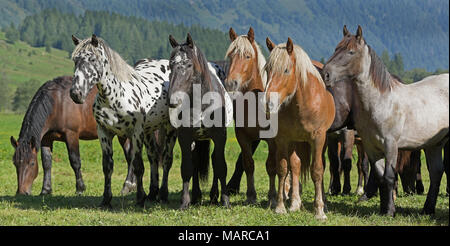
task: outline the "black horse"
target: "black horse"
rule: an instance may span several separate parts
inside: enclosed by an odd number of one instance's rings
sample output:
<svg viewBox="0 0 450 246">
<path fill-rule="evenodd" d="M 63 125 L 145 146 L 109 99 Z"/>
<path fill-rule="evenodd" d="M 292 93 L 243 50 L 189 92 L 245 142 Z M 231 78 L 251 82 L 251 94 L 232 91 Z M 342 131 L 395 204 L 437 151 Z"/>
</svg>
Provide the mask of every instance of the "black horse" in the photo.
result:
<svg viewBox="0 0 450 246">
<path fill-rule="evenodd" d="M 214 150 L 212 154 L 212 162 L 214 174 L 210 195 L 211 203 L 218 203 L 218 180 L 221 184 L 221 202 L 223 206 L 229 207 L 229 198 L 226 192 L 226 182 L 227 168 L 225 158 L 225 146 L 227 135 L 226 126 L 232 118 L 232 106 L 231 101 L 214 69 L 207 61 L 204 55 L 194 43 L 189 33 L 186 42 L 180 45 L 170 34 L 169 40 L 173 50 L 170 57 L 169 65 L 171 69 L 169 91 L 169 112 L 172 124 L 177 128 L 178 139 L 182 153 L 181 172 L 183 184 L 180 209 L 187 209 L 191 203 L 201 202 L 201 191 L 199 185 L 199 177 L 205 179 L 209 162 L 209 148 L 210 140 L 214 141 Z M 193 177 L 192 202 L 189 193 L 189 185 L 191 177 Z M 208 98 L 208 103 L 204 104 L 203 98 Z M 176 122 L 181 117 L 182 123 Z M 182 120 L 187 116 L 187 120 Z"/>
</svg>

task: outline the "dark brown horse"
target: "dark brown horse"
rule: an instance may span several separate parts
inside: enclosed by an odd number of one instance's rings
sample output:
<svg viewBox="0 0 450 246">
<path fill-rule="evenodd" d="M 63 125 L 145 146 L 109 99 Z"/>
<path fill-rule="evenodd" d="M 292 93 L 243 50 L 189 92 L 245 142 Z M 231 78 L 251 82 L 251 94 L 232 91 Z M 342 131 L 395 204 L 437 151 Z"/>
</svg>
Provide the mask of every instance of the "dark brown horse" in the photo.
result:
<svg viewBox="0 0 450 246">
<path fill-rule="evenodd" d="M 44 175 L 43 184 L 41 194 L 50 194 L 52 191 L 51 176 L 53 141 L 65 142 L 67 147 L 70 163 L 75 173 L 76 181 L 76 192 L 81 193 L 85 190 L 85 186 L 80 169 L 81 165 L 79 149 L 79 139 L 84 140 L 92 140 L 97 139 L 96 123 L 93 116 L 92 109 L 93 102 L 97 91 L 96 86 L 91 90 L 84 104 L 75 104 L 71 99 L 69 95 L 69 91 L 72 84 L 72 77 L 68 76 L 54 78 L 41 86 L 34 96 L 28 108 L 23 120 L 18 141 L 11 136 L 11 143 L 15 150 L 13 158 L 13 162 L 16 168 L 18 180 L 17 194 L 31 194 L 31 190 L 32 184 L 38 174 L 38 160 L 37 155 L 40 148 Z M 128 174 L 121 193 L 125 194 L 134 189 L 136 181 L 130 165 L 128 165 Z M 128 161 L 127 151 L 129 144 L 126 139 L 118 138 L 124 150 L 125 155 Z"/>
</svg>

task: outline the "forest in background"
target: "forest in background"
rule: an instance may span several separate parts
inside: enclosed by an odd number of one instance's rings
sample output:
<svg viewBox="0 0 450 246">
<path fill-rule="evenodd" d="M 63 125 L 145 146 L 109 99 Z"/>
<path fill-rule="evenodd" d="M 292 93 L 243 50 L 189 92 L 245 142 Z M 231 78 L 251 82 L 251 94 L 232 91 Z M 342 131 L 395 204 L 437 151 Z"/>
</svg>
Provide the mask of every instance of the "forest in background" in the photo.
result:
<svg viewBox="0 0 450 246">
<path fill-rule="evenodd" d="M 239 33 L 246 33 L 250 25 L 255 29 L 256 40 L 263 45 L 267 35 L 276 43 L 285 42 L 288 36 L 305 49 L 312 58 L 317 60 L 329 57 L 342 36 L 342 28 L 345 23 L 351 32 L 355 32 L 358 24 L 362 25 L 365 38 L 379 55 L 386 49 L 391 57 L 400 52 L 403 57 L 405 69 L 423 68 L 431 72 L 439 68 L 448 69 L 449 65 L 449 0 L 376 0 L 372 1 L 352 0 L 337 1 L 333 0 L 204 0 L 189 1 L 171 0 L 95 0 L 0 0 L 0 26 L 19 25 L 27 16 L 35 14 L 49 8 L 55 8 L 65 13 L 73 13 L 78 16 L 88 10 L 103 11 L 152 20 L 164 21 L 174 24 L 182 24 L 189 27 L 195 25 L 212 28 L 226 33 L 231 26 Z"/>
<path fill-rule="evenodd" d="M 17 25 L 11 23 L 2 28 L 6 42 L 11 45 L 20 42 L 27 44 L 33 47 L 45 47 L 45 52 L 28 51 L 27 57 L 20 62 L 29 66 L 23 70 L 25 71 L 34 66 L 32 61 L 25 61 L 32 57 L 36 60 L 55 49 L 66 51 L 63 59 L 67 59 L 60 75 L 64 75 L 62 71 L 70 71 L 71 63 L 69 58 L 74 46 L 70 37 L 73 33 L 80 38 L 90 37 L 94 33 L 101 37 L 131 65 L 139 59 L 147 57 L 160 59 L 169 57 L 171 50 L 168 40 L 168 35 L 172 33 L 181 43 L 189 31 L 197 44 L 210 60 L 222 60 L 230 41 L 226 33 L 216 29 L 202 27 L 195 24 L 188 26 L 155 20 L 151 21 L 140 17 L 126 16 L 105 11 L 89 11 L 79 14 L 68 11 L 62 11 L 55 9 L 46 9 L 36 14 L 27 16 Z M 10 63 L 10 57 L 3 56 L 0 60 L 0 110 L 11 110 L 19 112 L 23 112 L 37 89 L 46 80 L 38 79 L 28 76 L 23 77 L 11 76 L 5 67 Z M 409 83 L 420 80 L 426 76 L 448 72 L 448 69 L 439 68 L 429 71 L 425 68 L 406 69 L 404 54 L 399 52 L 392 54 L 385 48 L 379 55 L 390 72 L 400 77 L 404 82 Z M 260 46 L 267 58 L 268 51 L 264 44 Z M 328 57 L 315 58 L 310 54 L 311 58 L 325 62 Z M 0 48 L 0 55 L 2 48 L 11 50 L 6 46 Z M 26 49 L 18 48 L 19 53 Z M 17 66 L 14 70 L 19 70 L 19 66 Z M 13 56 L 9 52 L 7 56 Z M 49 76 L 47 80 L 54 78 Z M 57 52 L 53 51 L 53 56 Z"/>
</svg>

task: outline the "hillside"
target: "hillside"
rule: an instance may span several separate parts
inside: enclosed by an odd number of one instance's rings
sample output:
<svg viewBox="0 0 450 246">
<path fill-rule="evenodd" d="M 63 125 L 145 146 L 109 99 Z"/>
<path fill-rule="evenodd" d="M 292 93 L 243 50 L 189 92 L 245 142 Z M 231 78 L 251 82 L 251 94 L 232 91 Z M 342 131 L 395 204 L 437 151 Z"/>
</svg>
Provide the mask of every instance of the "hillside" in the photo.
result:
<svg viewBox="0 0 450 246">
<path fill-rule="evenodd" d="M 58 76 L 65 75 L 71 75 L 73 72 L 73 62 L 68 57 L 68 52 L 52 48 L 50 54 L 44 47 L 40 48 L 35 48 L 21 41 L 17 41 L 13 44 L 7 42 L 4 33 L 0 31 L 0 73 L 4 74 L 11 81 L 10 85 L 13 90 L 20 84 L 28 81 L 34 79 L 43 83 Z"/>
<path fill-rule="evenodd" d="M 249 26 L 253 26 L 256 32 L 256 39 L 264 45 L 264 39 L 269 35 L 274 42 L 284 42 L 289 35 L 308 52 L 312 58 L 317 59 L 329 57 L 340 39 L 342 27 L 345 23 L 353 33 L 358 24 L 362 25 L 366 39 L 380 56 L 382 51 L 388 50 L 391 55 L 398 53 L 403 55 L 406 70 L 417 67 L 425 68 L 430 71 L 442 68 L 449 69 L 449 1 L 445 0 L 426 1 L 422 0 L 382 0 L 372 1 L 350 0 L 341 1 L 327 0 L 231 0 L 225 1 L 215 0 L 191 1 L 169 0 L 164 1 L 154 0 L 99 0 L 95 1 L 85 0 L 39 0 L 35 1 L 13 0 L 0 0 L 0 25 L 6 26 L 12 21 L 17 24 L 27 15 L 37 13 L 49 7 L 58 9 L 65 12 L 81 13 L 87 10 L 104 10 L 130 16 L 142 17 L 151 20 L 163 20 L 177 24 L 182 23 L 188 26 L 195 24 L 217 29 L 226 32 L 231 25 L 239 33 L 247 32 Z"/>
</svg>

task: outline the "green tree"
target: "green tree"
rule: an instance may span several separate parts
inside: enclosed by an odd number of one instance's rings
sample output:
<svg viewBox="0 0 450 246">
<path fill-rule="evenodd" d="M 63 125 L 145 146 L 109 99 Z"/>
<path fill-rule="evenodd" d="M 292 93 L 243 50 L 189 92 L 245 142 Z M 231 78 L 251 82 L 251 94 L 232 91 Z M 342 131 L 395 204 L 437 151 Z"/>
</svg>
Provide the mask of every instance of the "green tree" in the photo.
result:
<svg viewBox="0 0 450 246">
<path fill-rule="evenodd" d="M 6 39 L 11 43 L 14 43 L 19 40 L 20 36 L 20 34 L 18 30 L 14 27 L 13 23 L 11 23 L 9 28 L 5 28 L 4 30 Z"/>
<path fill-rule="evenodd" d="M 34 95 L 41 85 L 41 82 L 37 80 L 33 79 L 30 80 L 20 85 L 17 88 L 14 95 L 12 105 L 12 109 L 17 112 L 25 112 L 27 109 Z"/>
</svg>

